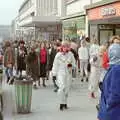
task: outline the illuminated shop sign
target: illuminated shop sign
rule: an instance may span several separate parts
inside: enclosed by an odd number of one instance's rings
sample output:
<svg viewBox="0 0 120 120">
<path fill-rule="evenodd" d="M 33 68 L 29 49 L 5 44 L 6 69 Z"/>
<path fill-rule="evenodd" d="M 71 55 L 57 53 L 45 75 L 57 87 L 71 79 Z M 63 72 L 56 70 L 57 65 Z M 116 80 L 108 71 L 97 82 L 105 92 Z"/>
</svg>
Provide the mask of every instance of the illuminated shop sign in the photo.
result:
<svg viewBox="0 0 120 120">
<path fill-rule="evenodd" d="M 103 16 L 107 16 L 116 15 L 116 9 L 110 6 L 111 7 L 101 8 L 101 15 Z"/>
</svg>

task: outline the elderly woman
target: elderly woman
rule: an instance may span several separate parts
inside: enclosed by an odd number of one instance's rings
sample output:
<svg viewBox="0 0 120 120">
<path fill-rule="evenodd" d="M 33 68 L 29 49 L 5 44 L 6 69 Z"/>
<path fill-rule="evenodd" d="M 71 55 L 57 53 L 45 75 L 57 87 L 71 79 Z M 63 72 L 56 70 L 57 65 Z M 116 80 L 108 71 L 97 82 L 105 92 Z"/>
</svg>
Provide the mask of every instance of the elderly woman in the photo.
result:
<svg viewBox="0 0 120 120">
<path fill-rule="evenodd" d="M 58 94 L 60 98 L 60 110 L 67 109 L 67 103 L 68 95 L 72 80 L 72 68 L 75 67 L 75 60 L 73 55 L 70 51 L 70 47 L 68 42 L 66 41 L 62 42 L 62 44 L 61 51 L 57 53 L 57 54 L 54 61 L 52 70 L 53 76 L 56 76 L 57 78 L 57 83 L 59 88 L 58 93 Z"/>
<path fill-rule="evenodd" d="M 98 119 L 101 120 L 120 120 L 120 38 L 118 37 L 114 37 L 113 40 L 113 44 L 110 46 L 108 54 L 109 56 L 109 62 L 110 66 L 107 73 L 106 73 L 105 77 L 103 81 L 103 84 L 101 88 L 102 93 L 101 96 L 100 105 L 100 109 L 98 115 Z"/>
<path fill-rule="evenodd" d="M 27 74 L 32 77 L 34 81 L 33 86 L 34 88 L 38 88 L 37 87 L 36 81 L 39 80 L 39 71 L 38 60 L 38 56 L 36 50 L 35 52 L 35 48 L 36 47 L 32 46 L 26 58 L 27 70 Z"/>
</svg>

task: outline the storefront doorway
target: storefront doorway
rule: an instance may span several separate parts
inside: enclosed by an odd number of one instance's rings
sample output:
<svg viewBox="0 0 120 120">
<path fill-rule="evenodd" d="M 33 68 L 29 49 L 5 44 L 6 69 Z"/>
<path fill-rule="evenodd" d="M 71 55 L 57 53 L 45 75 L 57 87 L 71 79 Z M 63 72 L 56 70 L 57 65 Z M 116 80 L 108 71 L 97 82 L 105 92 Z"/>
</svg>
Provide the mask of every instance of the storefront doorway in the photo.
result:
<svg viewBox="0 0 120 120">
<path fill-rule="evenodd" d="M 114 31 L 113 33 L 113 30 L 100 30 L 100 44 L 104 44 L 104 43 L 108 42 L 113 35 Z"/>
</svg>

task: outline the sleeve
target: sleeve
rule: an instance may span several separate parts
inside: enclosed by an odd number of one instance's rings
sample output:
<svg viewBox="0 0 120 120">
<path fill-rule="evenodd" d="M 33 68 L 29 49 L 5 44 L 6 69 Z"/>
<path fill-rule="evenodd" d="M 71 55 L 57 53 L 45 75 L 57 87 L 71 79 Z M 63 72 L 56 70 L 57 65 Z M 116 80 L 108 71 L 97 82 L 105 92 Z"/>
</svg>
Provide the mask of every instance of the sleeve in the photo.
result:
<svg viewBox="0 0 120 120">
<path fill-rule="evenodd" d="M 103 58 L 103 67 L 106 69 L 108 69 L 109 65 L 109 60 L 108 53 L 104 53 Z"/>
<path fill-rule="evenodd" d="M 53 64 L 52 71 L 53 76 L 56 76 L 58 71 L 59 66 L 58 62 L 59 58 L 58 60 L 59 56 L 59 53 L 57 53 L 54 60 Z"/>
<path fill-rule="evenodd" d="M 79 48 L 78 51 L 78 56 L 80 60 L 81 57 L 81 48 Z"/>
<path fill-rule="evenodd" d="M 112 70 L 111 77 L 111 83 L 109 87 L 110 87 L 109 90 L 109 95 L 107 99 L 107 108 L 108 110 L 112 108 L 117 107 L 119 104 L 120 106 L 120 68 L 116 69 L 116 68 Z"/>
<path fill-rule="evenodd" d="M 4 65 L 6 68 L 7 56 L 7 51 L 5 50 L 4 54 L 4 58 L 3 63 L 4 61 Z"/>
<path fill-rule="evenodd" d="M 73 54 L 71 53 L 72 62 L 73 68 L 76 68 L 76 61 Z"/>
</svg>

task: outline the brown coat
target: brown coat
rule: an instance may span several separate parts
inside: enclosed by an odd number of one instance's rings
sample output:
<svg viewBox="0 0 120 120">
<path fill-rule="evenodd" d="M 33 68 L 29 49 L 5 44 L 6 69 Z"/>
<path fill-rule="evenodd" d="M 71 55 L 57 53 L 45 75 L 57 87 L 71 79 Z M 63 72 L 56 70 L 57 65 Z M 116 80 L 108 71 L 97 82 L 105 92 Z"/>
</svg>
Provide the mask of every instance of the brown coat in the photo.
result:
<svg viewBox="0 0 120 120">
<path fill-rule="evenodd" d="M 31 76 L 35 81 L 39 78 L 39 68 L 38 61 L 38 57 L 36 53 L 36 52 L 32 53 L 29 53 L 26 58 L 27 70 L 27 74 Z"/>
<path fill-rule="evenodd" d="M 7 47 L 9 48 L 6 48 L 4 55 L 4 66 L 7 67 L 9 67 L 7 66 L 11 64 L 12 66 L 13 67 L 15 63 L 14 52 L 12 48 L 11 47 Z"/>
</svg>

